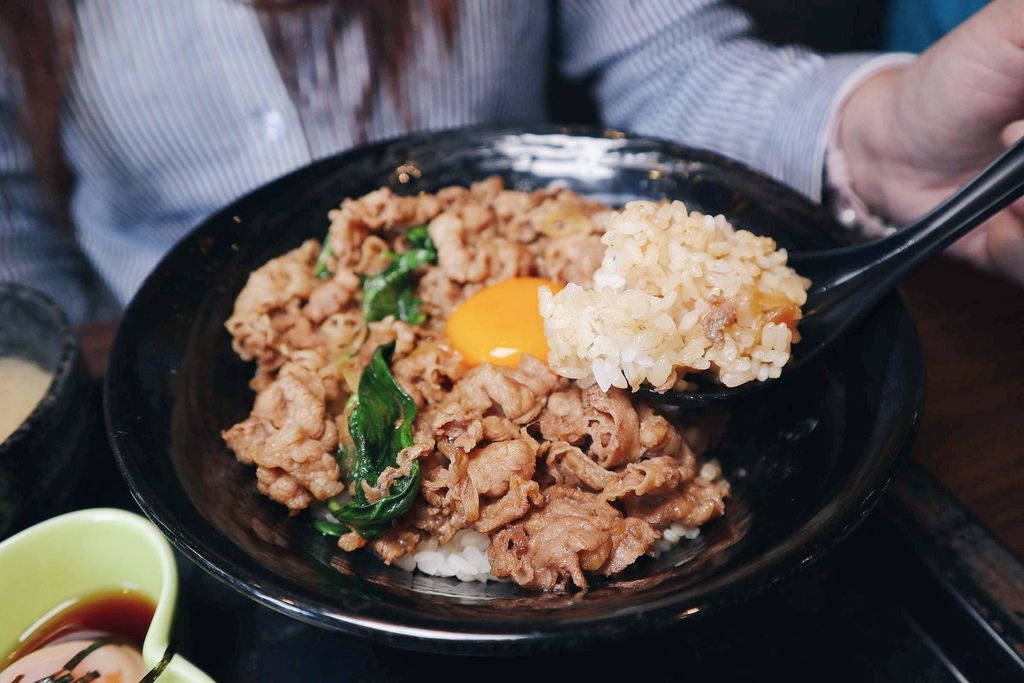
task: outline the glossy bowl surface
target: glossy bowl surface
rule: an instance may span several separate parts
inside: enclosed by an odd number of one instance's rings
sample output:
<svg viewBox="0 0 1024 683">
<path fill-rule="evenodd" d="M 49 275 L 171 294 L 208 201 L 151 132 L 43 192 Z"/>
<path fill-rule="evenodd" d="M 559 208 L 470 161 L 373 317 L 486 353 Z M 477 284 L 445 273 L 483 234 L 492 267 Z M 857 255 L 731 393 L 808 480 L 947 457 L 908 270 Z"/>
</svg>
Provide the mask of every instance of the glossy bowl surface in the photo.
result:
<svg viewBox="0 0 1024 683">
<path fill-rule="evenodd" d="M 820 556 L 861 521 L 877 501 L 914 432 L 923 395 L 921 356 L 914 327 L 899 296 L 891 296 L 826 359 L 727 410 L 694 415 L 692 419 L 725 427 L 713 450 L 734 485 L 726 516 L 706 528 L 700 538 L 653 559 L 644 558 L 617 580 L 596 583 L 588 592 L 565 595 L 526 592 L 509 583 L 467 584 L 386 567 L 367 553 L 343 554 L 311 529 L 307 518 L 293 518 L 255 492 L 253 470 L 234 461 L 218 433 L 247 415 L 253 400 L 246 384 L 254 369 L 235 358 L 223 325 L 250 271 L 308 238 L 323 238 L 327 211 L 348 196 L 357 196 L 386 184 L 405 194 L 502 175 L 510 188 L 532 189 L 556 182 L 615 205 L 637 197 L 683 199 L 691 208 L 724 213 L 738 226 L 775 237 L 784 248 L 816 249 L 850 242 L 850 235 L 823 210 L 789 189 L 741 165 L 709 153 L 610 131 L 550 128 L 487 128 L 420 135 L 367 146 L 311 165 L 251 193 L 207 220 L 168 254 L 129 306 L 116 338 L 106 379 L 105 406 L 108 431 L 124 476 L 141 506 L 183 552 L 220 579 L 264 604 L 308 622 L 414 648 L 479 654 L 563 647 L 697 618 L 735 604 Z"/>
</svg>

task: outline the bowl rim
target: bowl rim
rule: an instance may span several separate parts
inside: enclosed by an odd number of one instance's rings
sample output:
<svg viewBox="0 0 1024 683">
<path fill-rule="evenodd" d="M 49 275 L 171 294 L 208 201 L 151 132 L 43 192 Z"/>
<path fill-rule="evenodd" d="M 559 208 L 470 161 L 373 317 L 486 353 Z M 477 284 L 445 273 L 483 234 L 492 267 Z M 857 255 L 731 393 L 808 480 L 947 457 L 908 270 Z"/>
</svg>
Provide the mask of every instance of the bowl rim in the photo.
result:
<svg viewBox="0 0 1024 683">
<path fill-rule="evenodd" d="M 253 561 L 240 562 L 205 542 L 200 534 L 179 523 L 159 492 L 137 472 L 129 454 L 122 447 L 119 422 L 113 413 L 113 369 L 118 362 L 114 353 L 104 381 L 104 416 L 109 439 L 119 468 L 136 502 L 177 548 L 211 575 L 264 606 L 315 626 L 372 638 L 391 645 L 427 651 L 464 652 L 472 645 L 474 654 L 507 654 L 533 647 L 566 644 L 585 627 L 590 638 L 600 639 L 607 635 L 601 628 L 630 617 L 615 615 L 531 626 L 529 630 L 490 628 L 486 630 L 455 630 L 450 625 L 430 627 L 410 626 L 370 616 L 339 612 L 326 601 L 289 586 L 287 579 Z M 641 609 L 631 622 L 637 632 L 672 622 L 691 621 L 732 605 L 800 571 L 843 540 L 874 509 L 916 434 L 925 395 L 924 361 L 916 329 L 901 294 L 895 293 L 879 306 L 894 305 L 899 308 L 893 352 L 902 354 L 906 366 L 902 377 L 908 389 L 901 403 L 901 417 L 894 439 L 886 444 L 886 455 L 873 464 L 873 475 L 851 493 L 843 511 L 809 533 L 807 528 L 825 509 L 820 509 L 764 555 L 759 568 L 738 568 L 728 573 L 729 583 L 744 590 L 730 590 L 680 614 L 671 594 Z M 166 254 L 138 291 L 143 292 L 157 271 L 183 251 L 208 227 L 239 212 L 235 209 L 271 186 L 322 167 L 341 166 L 349 159 L 394 145 L 413 146 L 440 136 L 472 134 L 552 135 L 633 140 L 655 144 L 674 157 L 700 160 L 734 168 L 770 182 L 797 197 L 815 212 L 824 213 L 824 209 L 794 190 L 740 162 L 710 151 L 691 148 L 663 139 L 592 126 L 532 125 L 498 124 L 421 132 L 370 143 L 307 164 L 243 194 L 200 222 Z M 126 333 L 124 324 L 139 295 L 126 306 L 112 349 L 124 345 Z M 724 577 L 718 575 L 704 585 L 704 597 L 714 593 Z M 217 528 L 203 517 L 213 532 Z"/>
<path fill-rule="evenodd" d="M 76 367 L 80 349 L 77 338 L 63 309 L 48 295 L 30 286 L 17 282 L 0 282 L 0 298 L 13 295 L 42 309 L 56 322 L 60 343 L 60 350 L 57 363 L 52 372 L 52 380 L 43 396 L 14 432 L 0 443 L 0 458 L 6 457 L 29 437 L 38 423 L 45 423 L 63 395 Z"/>
<path fill-rule="evenodd" d="M 139 514 L 117 508 L 100 507 L 76 510 L 52 517 L 24 529 L 0 542 L 0 554 L 25 542 L 30 538 L 60 535 L 65 527 L 77 528 L 85 524 L 85 533 L 116 533 L 139 534 L 145 539 L 146 545 L 133 545 L 133 552 L 144 553 L 155 557 L 163 574 L 158 597 L 154 605 L 154 612 L 143 643 L 142 652 L 146 665 L 151 668 L 162 658 L 170 643 L 174 616 L 179 595 L 180 581 L 172 548 L 166 537 L 151 521 Z M 192 683 L 212 683 L 211 679 L 176 652 L 164 672 L 172 679 Z"/>
</svg>

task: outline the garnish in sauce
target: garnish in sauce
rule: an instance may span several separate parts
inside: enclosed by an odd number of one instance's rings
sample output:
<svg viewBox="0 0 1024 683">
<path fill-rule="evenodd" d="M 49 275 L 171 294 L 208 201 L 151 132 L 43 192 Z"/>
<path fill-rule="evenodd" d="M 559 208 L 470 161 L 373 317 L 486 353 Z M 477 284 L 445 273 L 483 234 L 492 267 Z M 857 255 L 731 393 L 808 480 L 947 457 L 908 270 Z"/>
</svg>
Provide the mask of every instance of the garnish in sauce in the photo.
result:
<svg viewBox="0 0 1024 683">
<path fill-rule="evenodd" d="M 16 649 L 5 658 L 0 666 L 0 683 L 25 682 L 70 675 L 69 680 L 85 679 L 97 683 L 125 683 L 143 680 L 146 670 L 141 654 L 141 648 L 155 610 L 153 603 L 143 596 L 128 589 L 86 597 L 61 610 L 28 633 Z"/>
</svg>

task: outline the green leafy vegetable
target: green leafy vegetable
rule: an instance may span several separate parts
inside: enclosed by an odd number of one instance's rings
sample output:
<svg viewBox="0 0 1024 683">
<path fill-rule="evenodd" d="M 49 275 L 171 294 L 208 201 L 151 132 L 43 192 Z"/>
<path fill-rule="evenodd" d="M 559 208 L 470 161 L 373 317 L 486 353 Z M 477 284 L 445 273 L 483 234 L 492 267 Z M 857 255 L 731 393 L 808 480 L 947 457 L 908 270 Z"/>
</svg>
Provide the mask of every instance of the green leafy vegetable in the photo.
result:
<svg viewBox="0 0 1024 683">
<path fill-rule="evenodd" d="M 414 248 L 422 248 L 437 251 L 429 235 L 429 230 L 427 225 L 421 225 L 409 229 L 406 234 L 406 238 Z"/>
<path fill-rule="evenodd" d="M 354 475 L 357 457 L 355 445 L 348 434 L 347 423 L 346 419 L 345 433 L 342 434 L 335 454 L 335 458 L 339 466 L 343 481 L 350 481 Z M 357 394 L 352 394 L 347 400 L 343 410 L 343 414 L 350 416 L 357 402 Z M 327 503 L 329 510 L 333 499 L 329 499 Z M 330 510 L 333 514 L 335 510 Z"/>
<path fill-rule="evenodd" d="M 325 520 L 314 520 L 313 525 L 314 529 L 320 533 L 328 536 L 339 537 L 343 534 L 349 532 L 348 528 L 342 525 Z"/>
<path fill-rule="evenodd" d="M 329 512 L 336 517 L 343 512 L 344 506 L 335 499 L 331 498 L 326 501 L 326 506 Z"/>
<path fill-rule="evenodd" d="M 366 322 L 378 321 L 389 315 L 413 324 L 421 324 L 427 318 L 420 310 L 420 301 L 413 296 L 413 275 L 416 269 L 426 264 L 437 262 L 437 250 L 430 237 L 426 225 L 411 228 L 405 235 L 411 247 L 408 251 L 393 256 L 393 261 L 385 270 L 376 275 L 366 277 L 363 282 L 363 295 L 362 306 Z"/>
<path fill-rule="evenodd" d="M 412 429 L 417 407 L 412 399 L 400 389 L 390 373 L 384 347 L 378 347 L 360 379 L 357 396 L 357 403 L 349 418 L 348 426 L 355 448 L 355 462 L 350 479 L 354 482 L 355 493 L 350 501 L 342 507 L 336 501 L 328 500 L 328 509 L 335 518 L 367 539 L 375 538 L 387 530 L 393 520 L 408 510 L 418 490 L 420 470 L 419 461 L 412 461 L 409 475 L 396 480 L 385 497 L 373 504 L 367 501 L 362 484 L 375 485 L 381 473 L 388 467 L 397 467 L 397 453 L 413 444 Z"/>
<path fill-rule="evenodd" d="M 330 241 L 330 234 L 328 233 L 325 237 L 322 243 L 322 248 L 315 265 L 314 272 L 316 278 L 321 280 L 330 278 L 333 274 L 328 265 L 328 261 L 335 256 Z"/>
</svg>

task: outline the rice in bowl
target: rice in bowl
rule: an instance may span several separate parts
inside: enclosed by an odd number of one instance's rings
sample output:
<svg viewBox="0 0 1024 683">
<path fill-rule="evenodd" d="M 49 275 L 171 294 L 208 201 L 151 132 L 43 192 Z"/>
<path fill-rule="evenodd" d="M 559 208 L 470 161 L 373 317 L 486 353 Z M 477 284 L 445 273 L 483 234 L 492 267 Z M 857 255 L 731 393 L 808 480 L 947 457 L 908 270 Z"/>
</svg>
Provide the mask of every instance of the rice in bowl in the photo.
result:
<svg viewBox="0 0 1024 683">
<path fill-rule="evenodd" d="M 787 253 L 770 238 L 735 229 L 722 215 L 713 216 L 688 211 L 683 202 L 662 203 L 635 201 L 609 216 L 602 242 L 607 248 L 590 290 L 572 282 L 555 295 L 543 289 L 539 300 L 550 350 L 549 364 L 565 377 L 599 385 L 605 392 L 611 387 L 638 389 L 644 382 L 661 391 L 680 386 L 686 373 L 714 370 L 723 384 L 730 387 L 777 377 L 790 357 L 791 344 L 798 339 L 796 327 L 810 282 L 787 266 Z"/>
</svg>

